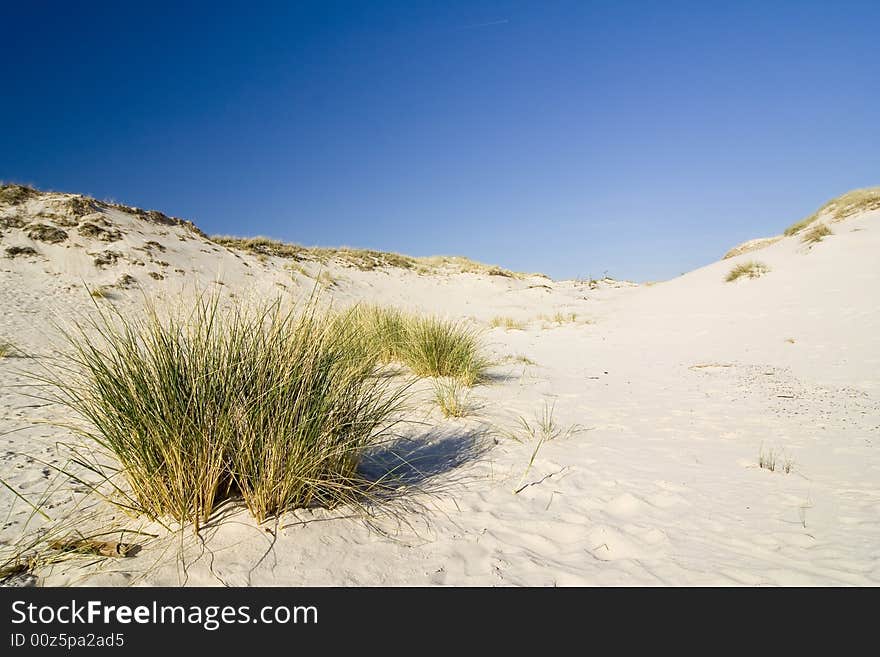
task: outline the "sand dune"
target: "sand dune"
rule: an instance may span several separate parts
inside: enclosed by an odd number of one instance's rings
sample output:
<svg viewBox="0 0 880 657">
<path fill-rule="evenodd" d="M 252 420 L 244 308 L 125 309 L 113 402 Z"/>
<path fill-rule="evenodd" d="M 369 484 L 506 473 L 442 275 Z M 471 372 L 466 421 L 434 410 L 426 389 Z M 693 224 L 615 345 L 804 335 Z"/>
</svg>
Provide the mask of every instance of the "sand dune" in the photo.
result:
<svg viewBox="0 0 880 657">
<path fill-rule="evenodd" d="M 880 278 L 880 211 L 869 204 L 843 217 L 817 216 L 833 233 L 816 242 L 803 241 L 806 229 L 766 241 L 667 282 L 641 286 L 619 281 L 558 281 L 440 259 L 407 266 L 359 267 L 341 253 L 303 253 L 296 259 L 217 244 L 188 222 L 79 197 L 5 187 L 0 202 L 0 337 L 14 351 L 0 360 L 0 478 L 56 520 L 70 518 L 150 532 L 138 554 L 122 559 L 66 559 L 13 579 L 13 583 L 120 585 L 869 585 L 880 584 Z M 71 441 L 58 409 L 27 396 L 25 372 L 62 345 L 56 326 L 105 306 L 136 313 L 145 295 L 175 304 L 197 289 L 217 289 L 240 298 L 307 296 L 317 284 L 340 306 L 366 301 L 464 319 L 484 328 L 493 380 L 472 390 L 473 415 L 446 420 L 430 400 L 429 381 L 418 382 L 412 418 L 394 450 L 418 463 L 409 493 L 375 510 L 375 517 L 352 517 L 351 509 L 299 510 L 260 527 L 240 509 L 226 507 L 198 538 L 190 530 L 172 535 L 157 525 L 129 518 L 54 473 L 69 458 L 59 444 Z M 0 504 L 5 520 L 0 536 L 8 548 L 32 527 L 49 526 L 10 491 L 1 490 Z M 533 425 L 551 409 L 558 436 L 541 444 L 523 434 L 519 417 Z M 764 266 L 761 276 L 725 280 L 733 267 L 751 262 Z M 394 454 L 378 453 L 364 467 L 380 467 Z M 494 318 L 510 318 L 510 327 L 490 327 Z"/>
</svg>

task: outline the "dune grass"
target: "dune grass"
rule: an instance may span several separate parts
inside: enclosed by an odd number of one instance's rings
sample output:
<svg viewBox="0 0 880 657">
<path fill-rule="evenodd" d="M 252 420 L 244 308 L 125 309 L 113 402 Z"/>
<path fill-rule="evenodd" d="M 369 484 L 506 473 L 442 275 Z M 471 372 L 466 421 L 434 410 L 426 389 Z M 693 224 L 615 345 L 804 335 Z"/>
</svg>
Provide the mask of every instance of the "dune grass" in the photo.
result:
<svg viewBox="0 0 880 657">
<path fill-rule="evenodd" d="M 7 341 L 0 340 L 0 359 L 12 356 L 15 350 L 13 344 Z"/>
<path fill-rule="evenodd" d="M 12 246 L 5 249 L 8 258 L 13 258 L 21 256 L 35 256 L 39 255 L 39 252 L 30 246 Z"/>
<path fill-rule="evenodd" d="M 754 261 L 747 261 L 736 266 L 726 275 L 726 282 L 732 282 L 744 276 L 752 279 L 757 278 L 770 271 L 766 265 L 760 262 Z"/>
<path fill-rule="evenodd" d="M 489 325 L 492 328 L 502 327 L 506 330 L 522 330 L 526 327 L 524 322 L 518 321 L 511 317 L 503 316 L 495 316 L 490 320 Z"/>
<path fill-rule="evenodd" d="M 762 444 L 759 454 L 758 461 L 759 468 L 768 470 L 775 473 L 778 470 L 787 474 L 791 473 L 794 468 L 794 463 L 791 457 L 781 454 L 776 450 L 772 448 L 765 450 Z"/>
<path fill-rule="evenodd" d="M 459 379 L 451 378 L 441 378 L 433 380 L 434 394 L 434 398 L 435 402 L 445 417 L 453 417 L 460 418 L 469 415 L 471 411 L 471 406 L 468 400 L 469 394 L 469 390 Z"/>
<path fill-rule="evenodd" d="M 54 226 L 43 224 L 32 224 L 27 226 L 26 233 L 29 238 L 49 243 L 59 243 L 68 239 L 68 234 L 63 230 Z"/>
<path fill-rule="evenodd" d="M 392 267 L 411 269 L 415 267 L 415 259 L 401 254 L 343 247 L 334 249 L 318 247 L 309 247 L 287 243 L 264 237 L 245 238 L 230 236 L 215 235 L 211 237 L 211 241 L 229 248 L 241 250 L 256 254 L 259 257 L 272 256 L 300 261 L 314 261 L 325 263 L 332 259 L 345 266 L 367 271 L 382 267 Z"/>
<path fill-rule="evenodd" d="M 532 453 L 529 461 L 513 493 L 517 494 L 529 486 L 522 484 L 533 466 L 538 453 L 543 444 L 561 437 L 567 438 L 583 430 L 579 425 L 571 425 L 565 429 L 555 420 L 555 402 L 545 400 L 541 409 L 534 414 L 534 418 L 531 422 L 523 416 L 518 417 L 519 428 L 504 433 L 518 442 L 524 442 L 537 439 L 537 443 Z"/>
<path fill-rule="evenodd" d="M 833 199 L 826 203 L 813 214 L 789 226 L 784 232 L 785 237 L 799 233 L 822 216 L 828 216 L 831 222 L 841 221 L 855 214 L 880 209 L 880 187 L 872 187 L 870 188 L 856 189 Z"/>
<path fill-rule="evenodd" d="M 464 323 L 435 317 L 405 313 L 396 309 L 377 306 L 361 306 L 354 313 L 360 334 L 371 346 L 371 351 L 379 355 L 382 363 L 399 362 L 421 377 L 452 377 L 469 387 L 483 380 L 490 363 L 482 354 L 482 345 L 479 330 Z"/>
<path fill-rule="evenodd" d="M 36 197 L 39 193 L 36 189 L 28 185 L 11 184 L 0 184 L 0 203 L 15 205 L 22 203 L 32 198 Z"/>
<path fill-rule="evenodd" d="M 300 261 L 309 261 L 326 263 L 332 260 L 346 267 L 369 271 L 385 268 L 393 268 L 409 270 L 422 274 L 451 273 L 471 273 L 522 280 L 532 276 L 547 277 L 543 274 L 529 274 L 511 271 L 495 265 L 488 265 L 458 256 L 441 256 L 413 257 L 397 253 L 346 247 L 333 248 L 317 247 L 309 247 L 284 242 L 265 237 L 256 237 L 248 238 L 220 235 L 213 235 L 210 239 L 215 243 L 226 247 L 264 256 L 272 256 Z"/>
<path fill-rule="evenodd" d="M 830 228 L 826 224 L 822 223 L 821 224 L 817 224 L 804 233 L 801 239 L 802 242 L 813 244 L 822 241 L 825 237 L 833 234 Z"/>
<path fill-rule="evenodd" d="M 431 377 L 452 377 L 458 379 L 467 386 L 471 386 L 483 380 L 490 362 L 481 355 L 479 331 L 462 323 L 431 316 L 413 316 L 407 318 L 405 336 L 400 359 L 418 376 Z"/>
<path fill-rule="evenodd" d="M 363 341 L 368 345 L 380 364 L 389 364 L 395 362 L 403 362 L 408 333 L 408 327 L 412 320 L 411 316 L 395 308 L 375 305 L 360 305 L 355 308 L 351 315 L 353 325 Z"/>
<path fill-rule="evenodd" d="M 42 380 L 52 386 L 55 399 L 85 420 L 78 429 L 83 436 L 116 455 L 128 487 L 116 491 L 126 499 L 123 505 L 154 518 L 167 517 L 200 527 L 220 502 L 240 496 L 258 521 L 292 508 L 314 505 L 333 506 L 363 492 L 367 484 L 357 472 L 364 451 L 389 432 L 405 391 L 401 384 L 375 374 L 375 363 L 345 318 L 319 309 L 313 302 L 299 312 L 283 308 L 279 301 L 253 307 L 237 305 L 221 310 L 217 295 L 203 295 L 190 310 L 163 319 L 151 304 L 141 316 L 127 317 L 115 311 L 100 310 L 97 318 L 67 334 L 71 353 L 65 362 Z"/>
<path fill-rule="evenodd" d="M 162 314 L 147 298 L 144 311 L 132 316 L 96 303 L 96 314 L 66 332 L 68 354 L 37 378 L 49 387 L 46 396 L 73 411 L 80 421 L 72 428 L 93 445 L 114 455 L 119 465 L 108 471 L 84 461 L 80 462 L 113 488 L 110 497 L 123 508 L 159 520 L 169 517 L 183 524 L 204 525 L 219 504 L 240 498 L 258 521 L 301 507 L 357 502 L 381 484 L 368 482 L 358 470 L 363 454 L 389 435 L 399 421 L 409 382 L 381 372 L 382 365 L 398 361 L 419 376 L 444 377 L 445 414 L 458 417 L 467 411 L 465 388 L 481 380 L 489 363 L 482 356 L 478 331 L 460 323 L 378 307 L 356 307 L 344 313 L 322 308 L 314 297 L 303 308 L 286 308 L 280 300 L 247 306 L 237 301 L 220 304 L 220 292 L 200 294 L 192 305 Z"/>
</svg>

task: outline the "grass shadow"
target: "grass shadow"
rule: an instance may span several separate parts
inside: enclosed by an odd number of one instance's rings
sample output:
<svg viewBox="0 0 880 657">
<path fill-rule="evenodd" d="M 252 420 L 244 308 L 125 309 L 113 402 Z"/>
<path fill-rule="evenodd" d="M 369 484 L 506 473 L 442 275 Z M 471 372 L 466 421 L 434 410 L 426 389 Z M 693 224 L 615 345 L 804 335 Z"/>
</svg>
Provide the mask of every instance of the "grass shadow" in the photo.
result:
<svg viewBox="0 0 880 657">
<path fill-rule="evenodd" d="M 395 498 L 398 491 L 415 488 L 427 492 L 435 492 L 462 478 L 448 476 L 463 466 L 478 459 L 491 449 L 492 443 L 488 427 L 464 431 L 435 429 L 416 437 L 402 437 L 388 443 L 378 446 L 366 455 L 360 467 L 360 473 L 370 481 L 377 483 L 385 498 Z"/>
</svg>

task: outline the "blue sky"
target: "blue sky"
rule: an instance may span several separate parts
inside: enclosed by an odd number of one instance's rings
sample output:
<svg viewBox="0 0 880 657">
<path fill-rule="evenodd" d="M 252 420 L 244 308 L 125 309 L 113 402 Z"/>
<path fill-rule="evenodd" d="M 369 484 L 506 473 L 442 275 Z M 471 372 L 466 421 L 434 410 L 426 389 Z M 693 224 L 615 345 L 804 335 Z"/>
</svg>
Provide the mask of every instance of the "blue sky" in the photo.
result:
<svg viewBox="0 0 880 657">
<path fill-rule="evenodd" d="M 0 179 L 95 195 L 192 219 L 209 233 L 262 234 L 309 245 L 349 245 L 421 255 L 458 254 L 520 270 L 543 271 L 557 278 L 608 274 L 636 280 L 662 280 L 715 260 L 729 247 L 746 239 L 773 234 L 848 189 L 880 184 L 880 2 L 866 2 L 443 2 L 56 3 L 37 1 L 4 5 L 4 37 L 0 42 L 4 89 L 0 110 Z"/>
</svg>

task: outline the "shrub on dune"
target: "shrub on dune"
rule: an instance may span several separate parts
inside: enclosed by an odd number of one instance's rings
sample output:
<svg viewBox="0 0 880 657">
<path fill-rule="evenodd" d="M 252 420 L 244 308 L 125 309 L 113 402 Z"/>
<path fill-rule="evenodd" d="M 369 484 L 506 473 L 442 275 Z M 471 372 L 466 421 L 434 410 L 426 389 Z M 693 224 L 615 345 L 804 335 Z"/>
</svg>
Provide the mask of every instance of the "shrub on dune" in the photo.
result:
<svg viewBox="0 0 880 657">
<path fill-rule="evenodd" d="M 785 237 L 799 233 L 823 216 L 832 222 L 842 221 L 858 213 L 873 211 L 880 209 L 880 187 L 873 187 L 853 190 L 831 200 L 826 203 L 813 214 L 789 226 L 784 232 Z"/>
<path fill-rule="evenodd" d="M 495 316 L 490 320 L 489 325 L 492 328 L 502 327 L 506 330 L 521 330 L 525 328 L 524 323 L 516 320 L 514 318 L 505 316 Z"/>
<path fill-rule="evenodd" d="M 829 227 L 824 224 L 818 224 L 804 233 L 800 241 L 811 244 L 820 242 L 826 237 L 833 234 Z"/>
</svg>

